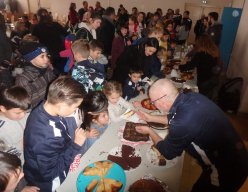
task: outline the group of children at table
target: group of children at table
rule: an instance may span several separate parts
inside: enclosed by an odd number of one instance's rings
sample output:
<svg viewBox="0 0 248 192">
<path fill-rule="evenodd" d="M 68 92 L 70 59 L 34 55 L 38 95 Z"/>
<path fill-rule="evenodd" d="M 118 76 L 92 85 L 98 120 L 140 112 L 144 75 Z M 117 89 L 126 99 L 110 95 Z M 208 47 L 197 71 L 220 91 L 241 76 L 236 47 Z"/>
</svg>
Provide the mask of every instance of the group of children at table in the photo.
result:
<svg viewBox="0 0 248 192">
<path fill-rule="evenodd" d="M 124 88 L 118 83 L 113 81 L 105 82 L 105 76 L 103 66 L 96 61 L 101 52 L 101 46 L 94 41 L 89 44 L 83 40 L 78 40 L 73 43 L 72 48 L 76 63 L 72 71 L 72 76 L 61 76 L 56 79 L 49 85 L 46 100 L 42 101 L 38 106 L 34 107 L 30 114 L 25 113 L 30 109 L 32 94 L 30 95 L 25 88 L 18 86 L 8 87 L 1 90 L 0 97 L 0 134 L 1 148 L 0 159 L 1 165 L 0 182 L 2 187 L 1 191 L 13 191 L 19 181 L 23 176 L 21 169 L 22 165 L 25 173 L 25 179 L 28 185 L 24 189 L 30 188 L 35 191 L 54 191 L 65 179 L 69 170 L 73 171 L 79 164 L 80 157 L 87 151 L 106 129 L 110 121 L 117 122 L 121 120 L 120 116 L 128 109 L 133 109 L 139 105 L 139 103 L 130 104 L 127 100 L 144 93 L 143 85 L 141 81 L 142 71 L 131 69 Z M 76 115 L 78 108 L 83 112 Z M 20 157 L 21 161 L 17 160 L 16 156 Z M 12 152 L 12 155 L 6 152 Z M 81 113 L 83 120 L 80 116 Z"/>
</svg>

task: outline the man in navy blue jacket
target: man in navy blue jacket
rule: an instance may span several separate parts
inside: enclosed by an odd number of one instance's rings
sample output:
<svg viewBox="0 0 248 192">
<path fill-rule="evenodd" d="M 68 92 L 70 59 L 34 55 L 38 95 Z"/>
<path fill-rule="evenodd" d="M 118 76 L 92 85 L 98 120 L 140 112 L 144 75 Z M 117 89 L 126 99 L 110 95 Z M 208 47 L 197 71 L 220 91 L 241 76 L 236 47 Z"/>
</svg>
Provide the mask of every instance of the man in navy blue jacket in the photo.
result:
<svg viewBox="0 0 248 192">
<path fill-rule="evenodd" d="M 164 112 L 168 116 L 154 116 L 140 112 L 140 117 L 147 121 L 163 123 L 169 125 L 169 134 L 164 139 L 159 136 L 151 129 L 145 126 L 136 127 L 137 131 L 144 134 L 149 134 L 158 149 L 165 158 L 169 160 L 181 155 L 183 151 L 187 152 L 198 161 L 202 168 L 202 173 L 198 180 L 194 185 L 192 191 L 197 192 L 207 192 L 218 191 L 231 192 L 238 191 L 247 178 L 248 163 L 247 152 L 241 139 L 223 112 L 212 102 L 202 95 L 195 93 L 180 93 L 170 81 L 166 79 L 161 79 L 154 83 L 150 89 L 149 93 L 152 103 L 160 110 Z"/>
<path fill-rule="evenodd" d="M 47 100 L 34 109 L 31 113 L 27 121 L 24 137 L 24 159 L 25 157 L 24 169 L 25 177 L 28 182 L 28 185 L 34 185 L 39 187 L 41 192 L 54 192 L 65 179 L 70 167 L 74 160 L 81 157 L 80 150 L 86 139 L 86 134 L 83 129 L 73 127 L 75 130 L 74 140 L 69 133 L 69 129 L 71 129 L 67 124 L 64 117 L 66 117 L 73 113 L 82 102 L 85 92 L 83 86 L 78 82 L 67 76 L 62 76 L 53 82 L 50 86 L 48 92 Z M 75 168 L 74 163 L 73 166 Z"/>
</svg>

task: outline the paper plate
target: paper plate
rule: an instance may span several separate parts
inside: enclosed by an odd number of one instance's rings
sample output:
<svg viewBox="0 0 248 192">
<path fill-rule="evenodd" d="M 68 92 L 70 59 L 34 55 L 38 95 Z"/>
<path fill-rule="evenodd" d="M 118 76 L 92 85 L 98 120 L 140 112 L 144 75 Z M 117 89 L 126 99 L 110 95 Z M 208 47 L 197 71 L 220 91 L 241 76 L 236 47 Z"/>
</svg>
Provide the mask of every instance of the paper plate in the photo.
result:
<svg viewBox="0 0 248 192">
<path fill-rule="evenodd" d="M 173 167 L 178 161 L 178 158 L 175 158 L 171 160 L 166 160 L 166 165 L 162 166 L 159 165 L 159 160 L 157 156 L 155 151 L 150 148 L 149 148 L 146 153 L 146 158 L 147 156 L 148 162 L 149 162 L 154 166 L 158 166 L 162 168 L 162 167 L 167 168 Z"/>
<path fill-rule="evenodd" d="M 141 103 L 142 107 L 148 110 L 157 110 L 156 105 L 155 107 L 152 103 L 151 105 L 151 100 L 148 98 L 147 98 L 141 101 Z"/>
<path fill-rule="evenodd" d="M 126 184 L 126 176 L 124 171 L 118 164 L 114 163 L 113 162 L 113 166 L 110 169 L 106 174 L 104 177 L 104 178 L 108 178 L 113 179 L 119 181 L 123 184 L 121 189 L 118 191 L 123 192 L 125 192 L 124 191 Z M 85 192 L 85 190 L 90 183 L 93 179 L 98 179 L 96 180 L 100 181 L 100 177 L 98 176 L 87 176 L 83 174 L 83 171 L 81 171 L 81 173 L 79 175 L 76 183 L 77 187 L 77 191 L 80 192 Z M 94 167 L 94 163 L 91 163 L 91 164 L 86 167 Z M 93 191 L 94 192 L 96 191 L 98 184 L 97 184 Z"/>
</svg>

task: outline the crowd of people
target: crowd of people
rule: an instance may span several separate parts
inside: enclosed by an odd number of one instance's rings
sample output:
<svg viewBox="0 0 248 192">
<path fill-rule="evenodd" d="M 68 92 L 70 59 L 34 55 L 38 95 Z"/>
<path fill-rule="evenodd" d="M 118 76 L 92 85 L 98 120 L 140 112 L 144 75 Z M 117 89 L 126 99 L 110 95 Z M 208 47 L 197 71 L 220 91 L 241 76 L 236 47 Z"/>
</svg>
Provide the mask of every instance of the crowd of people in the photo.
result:
<svg viewBox="0 0 248 192">
<path fill-rule="evenodd" d="M 144 77 L 149 78 L 153 76 L 160 79 L 149 88 L 149 96 L 153 104 L 167 115 L 163 116 L 156 116 L 136 111 L 140 118 L 148 122 L 159 122 L 169 125 L 169 135 L 165 138 L 161 138 L 147 126 L 136 127 L 137 131 L 149 135 L 160 152 L 168 159 L 181 155 L 184 150 L 197 159 L 203 170 L 202 174 L 194 186 L 192 191 L 237 191 L 246 179 L 247 175 L 247 152 L 242 141 L 223 113 L 212 101 L 212 89 L 218 80 L 218 74 L 215 69 L 221 66 L 219 48 L 222 26 L 218 21 L 218 13 L 214 12 L 209 13 L 208 17 L 203 16 L 194 27 L 196 41 L 193 50 L 187 54 L 179 67 L 180 71 L 197 70 L 197 83 L 200 93 L 179 93 L 173 83 L 165 79 L 165 75 L 161 70 L 168 60 L 173 58 L 176 46 L 185 44 L 192 26 L 192 22 L 189 11 L 184 11 L 182 16 L 179 9 L 174 10 L 168 9 L 165 15 L 159 7 L 154 13 L 139 12 L 135 6 L 130 14 L 121 4 L 116 14 L 114 7 L 103 8 L 98 1 L 93 9 L 85 0 L 82 7 L 77 12 L 76 3 L 71 3 L 68 15 L 68 21 L 64 27 L 52 19 L 52 15 L 45 8 L 40 8 L 37 12 L 37 18 L 32 21 L 25 15 L 17 22 L 13 31 L 7 36 L 5 18 L 0 13 L 0 152 L 0 191 L 16 191 L 29 192 L 42 191 L 47 192 L 56 190 L 66 178 L 68 172 L 77 168 L 80 159 L 108 127 L 110 122 L 121 122 L 120 116 L 128 109 L 134 110 L 141 104 L 137 102 L 131 103 L 130 99 L 146 93 Z M 22 166 L 25 175 L 23 179 Z"/>
</svg>

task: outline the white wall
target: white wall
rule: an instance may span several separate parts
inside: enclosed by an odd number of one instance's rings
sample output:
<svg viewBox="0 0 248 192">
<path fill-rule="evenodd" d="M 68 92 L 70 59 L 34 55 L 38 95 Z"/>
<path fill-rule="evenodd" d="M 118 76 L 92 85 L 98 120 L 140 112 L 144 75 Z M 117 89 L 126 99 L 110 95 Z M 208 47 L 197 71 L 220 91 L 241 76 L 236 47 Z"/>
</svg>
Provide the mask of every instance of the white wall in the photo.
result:
<svg viewBox="0 0 248 192">
<path fill-rule="evenodd" d="M 242 92 L 242 98 L 241 105 L 239 111 L 244 113 L 248 113 L 248 61 L 248 29 L 247 25 L 248 11 L 248 1 L 246 1 L 243 10 L 235 42 L 233 49 L 233 53 L 232 53 L 228 70 L 228 76 L 231 77 L 243 77 L 244 81 L 244 84 Z"/>
<path fill-rule="evenodd" d="M 159 0 L 100 0 L 101 3 L 103 7 L 111 6 L 117 9 L 118 9 L 119 5 L 123 4 L 130 13 L 133 6 L 137 7 L 140 11 L 148 12 L 148 11 L 152 12 L 156 10 L 157 7 L 162 8 L 163 12 L 167 12 L 165 11 L 169 8 L 176 9 L 176 8 L 180 8 L 181 12 L 185 9 L 184 8 L 185 3 L 200 4 L 201 4 L 201 0 L 175 0 L 171 1 Z M 79 9 L 82 5 L 82 1 L 84 0 L 70 0 L 72 1 L 64 0 L 40 0 L 40 4 L 42 8 L 43 7 L 47 8 L 54 13 L 58 13 L 61 18 L 63 15 L 67 15 L 70 3 L 74 1 L 77 5 L 77 9 Z M 232 5 L 233 7 L 242 8 L 243 4 L 245 0 L 208 0 L 208 4 L 206 5 L 222 8 L 226 6 L 230 6 Z M 37 11 L 38 7 L 38 0 L 18 0 L 20 5 L 23 12 L 28 12 L 28 3 L 29 1 L 31 13 L 35 13 Z M 93 6 L 94 8 L 96 0 L 88 0 L 89 5 Z"/>
</svg>

